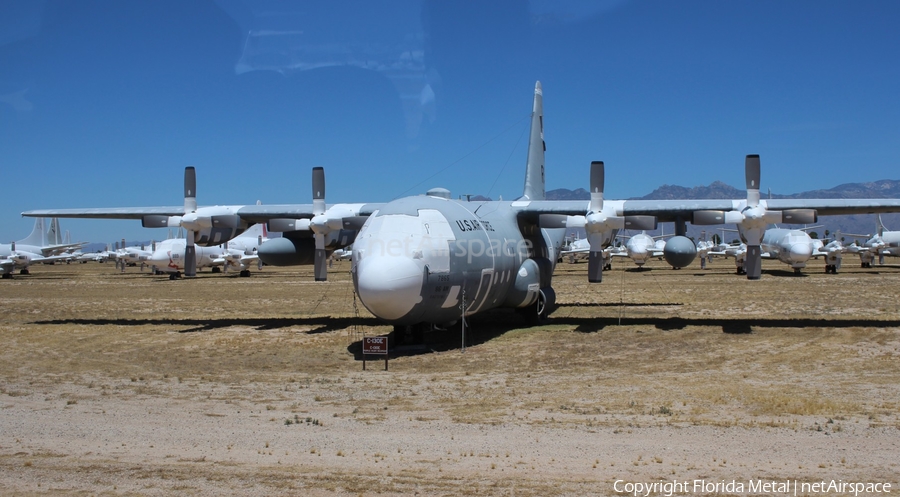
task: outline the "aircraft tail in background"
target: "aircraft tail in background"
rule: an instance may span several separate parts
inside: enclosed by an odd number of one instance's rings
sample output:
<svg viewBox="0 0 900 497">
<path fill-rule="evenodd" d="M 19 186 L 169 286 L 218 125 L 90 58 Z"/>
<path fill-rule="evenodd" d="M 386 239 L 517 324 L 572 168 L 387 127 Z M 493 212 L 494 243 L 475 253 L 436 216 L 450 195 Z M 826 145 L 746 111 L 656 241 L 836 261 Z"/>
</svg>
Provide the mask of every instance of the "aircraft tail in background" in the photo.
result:
<svg viewBox="0 0 900 497">
<path fill-rule="evenodd" d="M 29 236 L 24 239 L 15 242 L 20 245 L 28 245 L 42 247 L 47 245 L 48 234 L 45 230 L 45 218 L 36 218 L 35 221 L 33 230 Z"/>
</svg>

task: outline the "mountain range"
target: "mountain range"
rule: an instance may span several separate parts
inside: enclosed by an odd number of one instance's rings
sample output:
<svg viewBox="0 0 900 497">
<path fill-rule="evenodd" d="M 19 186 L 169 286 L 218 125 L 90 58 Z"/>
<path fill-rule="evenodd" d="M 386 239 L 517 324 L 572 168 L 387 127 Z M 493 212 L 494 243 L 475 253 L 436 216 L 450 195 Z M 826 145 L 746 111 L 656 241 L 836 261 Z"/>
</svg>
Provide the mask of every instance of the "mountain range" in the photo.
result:
<svg viewBox="0 0 900 497">
<path fill-rule="evenodd" d="M 873 182 L 859 183 L 845 183 L 830 189 L 815 190 L 791 194 L 781 194 L 762 192 L 763 198 L 782 199 L 805 199 L 809 198 L 826 199 L 857 198 L 900 198 L 900 181 L 886 179 Z M 741 190 L 720 181 L 716 181 L 707 186 L 686 187 L 674 185 L 664 185 L 642 197 L 634 197 L 627 200 L 671 200 L 694 199 L 746 199 L 746 190 Z M 875 232 L 875 215 L 865 214 L 861 215 L 826 216 L 819 217 L 819 224 L 823 227 L 812 229 L 824 239 L 825 231 L 867 235 Z M 590 200 L 590 193 L 582 188 L 571 190 L 562 188 L 549 191 L 545 194 L 549 200 Z M 900 230 L 900 213 L 882 215 L 882 220 L 888 229 Z M 695 227 L 688 224 L 688 236 L 699 237 L 702 229 L 716 229 L 716 227 Z M 849 242 L 863 237 L 843 237 Z M 725 235 L 725 239 L 730 240 L 731 236 Z"/>
</svg>

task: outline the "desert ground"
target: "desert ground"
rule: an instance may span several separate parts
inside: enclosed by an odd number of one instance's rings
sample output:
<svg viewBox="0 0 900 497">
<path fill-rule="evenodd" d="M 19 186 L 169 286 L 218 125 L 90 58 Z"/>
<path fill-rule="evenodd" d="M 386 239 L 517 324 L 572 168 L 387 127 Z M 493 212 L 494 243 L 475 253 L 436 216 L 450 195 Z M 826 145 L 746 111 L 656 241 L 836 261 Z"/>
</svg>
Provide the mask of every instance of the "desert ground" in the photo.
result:
<svg viewBox="0 0 900 497">
<path fill-rule="evenodd" d="M 360 337 L 390 333 L 354 298 L 347 261 L 335 264 L 326 283 L 314 283 L 310 268 L 265 268 L 248 278 L 203 272 L 193 279 L 173 281 L 131 268 L 120 274 L 111 263 L 39 266 L 0 285 L 0 493 L 7 495 L 635 495 L 635 483 L 690 482 L 669 494 L 855 495 L 810 485 L 820 482 L 892 484 L 891 493 L 900 493 L 900 264 L 863 269 L 848 256 L 839 275 L 825 275 L 822 261 L 813 261 L 800 277 L 780 263 L 765 261 L 760 282 L 735 275 L 732 260 L 716 260 L 703 272 L 697 263 L 676 272 L 655 260 L 645 272 L 619 261 L 598 286 L 586 283 L 586 264 L 559 264 L 554 280 L 559 307 L 544 326 L 530 327 L 515 313 L 500 309 L 472 319 L 464 348 L 458 331 L 426 333 L 424 345 L 394 348 L 386 372 L 383 361 L 371 360 L 362 368 Z M 666 495 L 660 486 L 650 495 Z"/>
</svg>

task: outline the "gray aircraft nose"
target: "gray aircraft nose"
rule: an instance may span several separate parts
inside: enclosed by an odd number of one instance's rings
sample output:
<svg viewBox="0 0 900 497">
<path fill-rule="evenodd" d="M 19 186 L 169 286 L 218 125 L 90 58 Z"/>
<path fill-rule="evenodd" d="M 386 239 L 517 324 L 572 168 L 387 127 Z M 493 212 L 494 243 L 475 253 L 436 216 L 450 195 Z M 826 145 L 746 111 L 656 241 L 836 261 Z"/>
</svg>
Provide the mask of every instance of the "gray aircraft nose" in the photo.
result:
<svg viewBox="0 0 900 497">
<path fill-rule="evenodd" d="M 360 261 L 357 267 L 357 291 L 361 301 L 375 316 L 389 321 L 398 319 L 409 313 L 422 299 L 421 295 L 424 277 L 424 272 L 412 259 L 404 257 L 378 256 L 369 256 Z"/>
</svg>

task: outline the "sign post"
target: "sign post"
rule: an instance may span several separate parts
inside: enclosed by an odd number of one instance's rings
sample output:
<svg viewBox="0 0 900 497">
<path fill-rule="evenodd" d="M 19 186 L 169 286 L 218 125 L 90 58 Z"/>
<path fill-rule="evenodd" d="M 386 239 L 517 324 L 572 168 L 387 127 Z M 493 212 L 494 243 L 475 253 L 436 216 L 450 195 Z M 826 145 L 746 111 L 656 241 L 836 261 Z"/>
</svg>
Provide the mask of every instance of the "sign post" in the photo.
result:
<svg viewBox="0 0 900 497">
<path fill-rule="evenodd" d="M 363 359 L 363 370 L 366 370 L 366 355 L 383 355 L 385 363 L 385 371 L 388 371 L 388 337 L 384 336 L 378 337 L 363 337 L 362 349 Z"/>
</svg>

